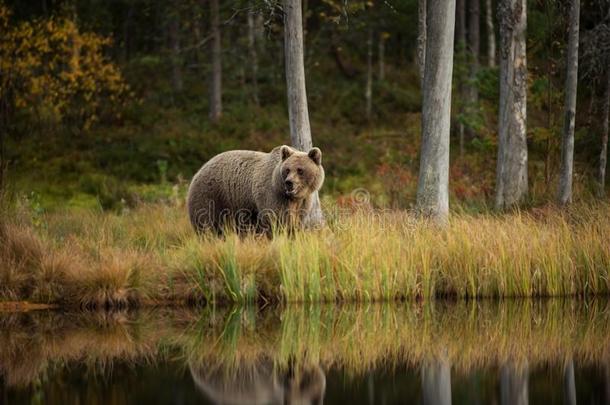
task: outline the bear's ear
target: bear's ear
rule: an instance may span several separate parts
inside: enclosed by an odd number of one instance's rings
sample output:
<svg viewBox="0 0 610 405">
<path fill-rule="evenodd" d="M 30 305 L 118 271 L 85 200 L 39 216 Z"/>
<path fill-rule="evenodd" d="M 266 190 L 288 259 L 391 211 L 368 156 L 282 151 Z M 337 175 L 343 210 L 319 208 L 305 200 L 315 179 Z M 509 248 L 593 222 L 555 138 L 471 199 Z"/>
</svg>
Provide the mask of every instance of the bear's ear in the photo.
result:
<svg viewBox="0 0 610 405">
<path fill-rule="evenodd" d="M 281 156 L 282 161 L 286 160 L 289 157 L 293 155 L 294 151 L 293 149 L 288 146 L 284 145 L 280 148 Z"/>
<path fill-rule="evenodd" d="M 313 148 L 309 150 L 308 155 L 317 165 L 321 165 L 321 161 L 322 153 L 320 149 L 316 147 L 313 147 Z"/>
</svg>

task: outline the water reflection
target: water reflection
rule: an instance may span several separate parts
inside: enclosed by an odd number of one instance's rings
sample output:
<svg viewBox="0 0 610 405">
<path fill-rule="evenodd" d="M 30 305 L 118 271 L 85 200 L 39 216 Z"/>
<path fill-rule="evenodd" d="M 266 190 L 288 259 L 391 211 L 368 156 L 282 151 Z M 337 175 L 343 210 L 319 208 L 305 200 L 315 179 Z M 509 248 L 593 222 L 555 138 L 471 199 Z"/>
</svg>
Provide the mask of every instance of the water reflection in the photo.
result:
<svg viewBox="0 0 610 405">
<path fill-rule="evenodd" d="M 607 302 L 547 301 L 517 301 L 501 303 L 437 303 L 433 305 L 306 306 L 269 309 L 250 308 L 187 310 L 157 310 L 128 313 L 78 313 L 38 312 L 23 314 L 0 313 L 0 400 L 4 403 L 172 403 L 270 404 L 399 403 L 447 404 L 610 403 L 610 309 Z"/>
<path fill-rule="evenodd" d="M 527 361 L 524 361 L 520 363 L 510 361 L 502 365 L 500 378 L 501 400 L 501 405 L 527 405 L 529 396 L 528 388 L 529 374 L 529 367 Z"/>
<path fill-rule="evenodd" d="M 432 358 L 424 361 L 422 372 L 422 379 L 423 401 L 424 405 L 451 405 L 451 366 L 445 354 L 438 357 Z"/>
<path fill-rule="evenodd" d="M 191 375 L 198 389 L 210 400 L 214 403 L 225 404 L 322 404 L 326 385 L 326 377 L 320 366 L 304 367 L 297 369 L 292 366 L 284 371 L 277 370 L 270 361 L 264 361 L 253 365 L 243 364 L 232 370 L 215 368 L 210 370 L 208 364 L 202 363 L 189 365 Z"/>
</svg>

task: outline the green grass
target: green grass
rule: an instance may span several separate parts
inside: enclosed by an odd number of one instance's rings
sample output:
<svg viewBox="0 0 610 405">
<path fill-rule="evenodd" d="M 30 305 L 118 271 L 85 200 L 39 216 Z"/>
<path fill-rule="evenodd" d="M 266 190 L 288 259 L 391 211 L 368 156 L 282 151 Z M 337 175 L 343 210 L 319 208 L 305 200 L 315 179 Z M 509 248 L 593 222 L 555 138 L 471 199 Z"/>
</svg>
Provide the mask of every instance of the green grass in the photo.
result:
<svg viewBox="0 0 610 405">
<path fill-rule="evenodd" d="M 229 233 L 224 239 L 209 235 L 199 239 L 189 226 L 184 206 L 144 205 L 121 213 L 81 210 L 47 213 L 16 207 L 2 226 L 0 244 L 0 297 L 4 300 L 20 300 L 80 307 L 135 306 L 165 303 L 211 302 L 240 303 L 260 301 L 287 302 L 360 302 L 417 299 L 428 300 L 443 296 L 466 298 L 495 297 L 585 296 L 608 294 L 610 287 L 610 249 L 606 240 L 610 230 L 610 206 L 602 203 L 594 205 L 578 205 L 562 211 L 551 207 L 501 215 L 453 213 L 447 228 L 439 228 L 417 220 L 405 211 L 383 211 L 362 210 L 330 216 L 328 228 L 313 232 L 277 233 L 271 241 L 261 236 L 242 237 Z"/>
</svg>

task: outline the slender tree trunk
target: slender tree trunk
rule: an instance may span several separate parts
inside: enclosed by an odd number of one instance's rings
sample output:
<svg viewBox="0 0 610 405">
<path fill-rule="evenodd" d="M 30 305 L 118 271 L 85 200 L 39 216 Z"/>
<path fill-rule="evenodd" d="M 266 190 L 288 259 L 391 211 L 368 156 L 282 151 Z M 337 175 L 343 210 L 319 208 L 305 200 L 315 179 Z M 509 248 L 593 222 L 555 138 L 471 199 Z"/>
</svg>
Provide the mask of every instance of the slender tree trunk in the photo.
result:
<svg viewBox="0 0 610 405">
<path fill-rule="evenodd" d="M 284 46 L 287 92 L 290 132 L 292 145 L 299 150 L 307 151 L 313 147 L 309 120 L 304 66 L 303 43 L 302 16 L 301 0 L 284 0 Z M 316 227 L 322 225 L 324 221 L 317 192 L 314 197 L 314 204 L 311 217 L 306 219 L 307 225 Z"/>
<path fill-rule="evenodd" d="M 253 10 L 249 10 L 247 14 L 248 34 L 248 48 L 250 56 L 251 70 L 252 91 L 252 95 L 254 103 L 258 106 L 260 105 L 258 90 L 258 55 L 256 43 L 255 24 L 255 18 Z M 253 3 L 251 1 L 250 6 L 253 7 Z"/>
<path fill-rule="evenodd" d="M 573 165 L 575 120 L 577 93 L 578 65 L 579 21 L 580 11 L 580 0 L 571 0 L 570 25 L 567 59 L 567 68 L 565 97 L 565 113 L 562 142 L 561 167 L 558 195 L 558 203 L 561 205 L 566 205 L 572 202 Z"/>
<path fill-rule="evenodd" d="M 132 24 L 132 19 L 134 12 L 134 7 L 132 3 L 128 7 L 125 18 L 123 22 L 123 45 L 121 54 L 123 63 L 126 63 L 129 59 L 131 46 L 130 48 L 131 41 L 130 32 Z"/>
<path fill-rule="evenodd" d="M 219 4 L 218 0 L 210 0 L 211 47 L 212 65 L 211 76 L 209 90 L 209 113 L 210 119 L 214 122 L 218 121 L 222 114 L 222 64 L 221 60 L 222 54 L 219 9 Z"/>
<path fill-rule="evenodd" d="M 454 39 L 455 17 L 455 0 L 428 0 L 427 15 L 427 26 L 425 54 L 425 67 L 423 93 L 422 122 L 422 140 L 417 197 L 417 204 L 420 214 L 442 223 L 446 221 L 448 214 L 449 139 Z"/>
<path fill-rule="evenodd" d="M 265 34 L 264 19 L 262 12 L 257 12 L 255 15 L 254 21 L 255 31 L 254 29 L 255 35 L 255 42 L 257 45 L 257 50 L 262 51 L 265 38 Z"/>
<path fill-rule="evenodd" d="M 373 31 L 370 27 L 368 31 L 367 44 L 367 62 L 366 85 L 365 90 L 366 112 L 366 117 L 368 121 L 370 121 L 372 112 L 372 92 L 373 70 Z"/>
<path fill-rule="evenodd" d="M 385 79 L 385 39 L 384 32 L 380 32 L 379 35 L 378 49 L 379 69 L 379 78 L 378 76 L 379 81 L 384 81 Z"/>
<path fill-rule="evenodd" d="M 569 405 L 576 405 L 576 389 L 575 384 L 574 365 L 573 358 L 570 358 L 564 368 L 564 386 L 565 402 Z"/>
<path fill-rule="evenodd" d="M 497 171 L 496 184 L 496 199 L 495 204 L 497 209 L 504 209 L 519 204 L 527 194 L 528 188 L 528 173 L 527 169 L 528 159 L 526 136 L 527 71 L 525 38 L 527 21 L 526 16 L 526 0 L 499 0 L 498 19 L 500 23 L 501 42 L 500 57 L 500 86 Z"/>
<path fill-rule="evenodd" d="M 527 363 L 521 366 L 517 366 L 511 363 L 512 364 L 506 364 L 501 367 L 500 384 L 501 405 L 527 405 L 529 402 L 528 394 L 529 395 L 528 383 L 529 379 L 529 368 Z"/>
<path fill-rule="evenodd" d="M 473 116 L 477 113 L 478 107 L 478 90 L 477 77 L 479 69 L 480 39 L 480 0 L 468 0 L 468 42 L 467 51 L 468 57 L 469 75 L 467 88 L 468 96 L 468 101 L 467 108 L 469 115 Z M 476 135 L 475 129 L 469 125 L 466 127 L 468 136 L 472 137 Z"/>
<path fill-rule="evenodd" d="M 449 405 L 452 403 L 451 392 L 451 366 L 446 358 L 430 361 L 426 361 L 422 369 L 422 381 L 423 403 L 425 405 Z"/>
<path fill-rule="evenodd" d="M 309 4 L 308 0 L 302 0 L 302 13 L 303 35 L 303 49 L 304 59 L 307 54 L 307 50 L 306 45 L 307 45 L 308 25 L 308 14 Z"/>
<path fill-rule="evenodd" d="M 422 92 L 423 94 L 424 80 L 425 61 L 426 55 L 426 47 L 427 25 L 427 0 L 418 0 L 418 26 L 417 49 L 417 57 L 420 76 L 421 86 Z"/>
<path fill-rule="evenodd" d="M 456 45 L 457 59 L 459 60 L 457 80 L 458 78 L 458 88 L 459 98 L 458 102 L 459 110 L 458 134 L 459 136 L 459 155 L 461 159 L 464 157 L 465 143 L 465 131 L 463 119 L 465 112 L 465 103 L 467 99 L 466 90 L 466 78 L 464 72 L 466 37 L 466 23 L 465 0 L 456 0 Z"/>
<path fill-rule="evenodd" d="M 603 128 L 600 157 L 600 161 L 598 177 L 599 181 L 599 189 L 598 194 L 601 199 L 605 196 L 605 178 L 607 162 L 608 148 L 609 123 L 610 109 L 610 69 L 607 69 L 606 80 L 606 88 L 604 97 L 603 116 Z"/>
<path fill-rule="evenodd" d="M 183 89 L 183 85 L 180 50 L 180 21 L 179 12 L 175 6 L 171 13 L 169 24 L 169 35 L 171 54 L 171 73 L 172 71 L 171 80 L 172 86 L 174 93 L 180 93 Z"/>
<path fill-rule="evenodd" d="M 492 0 L 486 0 L 486 16 L 487 40 L 487 52 L 488 56 L 487 61 L 490 68 L 496 67 L 496 46 L 495 31 L 493 19 Z"/>
<path fill-rule="evenodd" d="M 587 118 L 586 125 L 589 129 L 592 125 L 592 120 L 595 113 L 595 95 L 596 95 L 594 90 L 592 90 L 590 95 L 588 108 L 587 113 Z"/>
</svg>

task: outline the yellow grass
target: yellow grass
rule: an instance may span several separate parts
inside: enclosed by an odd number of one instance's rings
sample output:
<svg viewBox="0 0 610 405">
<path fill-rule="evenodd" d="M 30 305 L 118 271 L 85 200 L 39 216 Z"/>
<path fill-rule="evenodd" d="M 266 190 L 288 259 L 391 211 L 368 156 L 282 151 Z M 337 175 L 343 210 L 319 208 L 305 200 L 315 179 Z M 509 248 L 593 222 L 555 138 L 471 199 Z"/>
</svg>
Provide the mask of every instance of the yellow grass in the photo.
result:
<svg viewBox="0 0 610 405">
<path fill-rule="evenodd" d="M 564 211 L 549 208 L 500 215 L 486 214 L 475 215 L 453 214 L 447 228 L 439 228 L 416 220 L 404 211 L 379 212 L 367 211 L 329 216 L 327 229 L 290 235 L 278 234 L 271 241 L 264 237 L 229 234 L 224 238 L 209 236 L 198 238 L 191 229 L 183 208 L 158 205 L 144 206 L 122 214 L 76 211 L 48 214 L 32 225 L 27 214 L 16 212 L 0 228 L 0 300 L 20 300 L 86 307 L 121 307 L 160 303 L 280 301 L 284 302 L 367 301 L 414 299 L 429 299 L 440 296 L 481 297 L 589 296 L 607 294 L 610 288 L 610 207 L 606 204 L 577 206 Z"/>
</svg>

